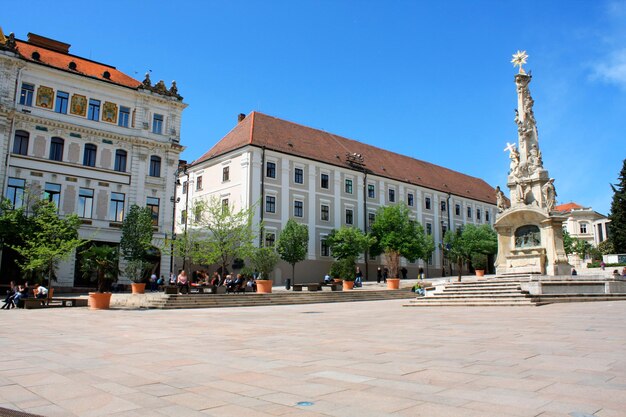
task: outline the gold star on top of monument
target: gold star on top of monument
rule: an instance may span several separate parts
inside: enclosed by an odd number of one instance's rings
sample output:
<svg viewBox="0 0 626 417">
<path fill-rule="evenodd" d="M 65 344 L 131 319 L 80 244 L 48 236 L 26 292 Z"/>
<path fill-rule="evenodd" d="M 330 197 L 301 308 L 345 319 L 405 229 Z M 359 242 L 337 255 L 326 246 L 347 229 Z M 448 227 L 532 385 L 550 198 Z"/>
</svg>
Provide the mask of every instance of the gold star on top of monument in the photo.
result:
<svg viewBox="0 0 626 417">
<path fill-rule="evenodd" d="M 526 52 L 527 51 L 520 51 L 518 50 L 514 55 L 513 53 L 513 58 L 510 62 L 515 66 L 519 66 L 519 73 L 521 74 L 525 74 L 525 72 L 522 67 L 523 65 L 527 63 L 527 60 L 528 56 Z"/>
</svg>

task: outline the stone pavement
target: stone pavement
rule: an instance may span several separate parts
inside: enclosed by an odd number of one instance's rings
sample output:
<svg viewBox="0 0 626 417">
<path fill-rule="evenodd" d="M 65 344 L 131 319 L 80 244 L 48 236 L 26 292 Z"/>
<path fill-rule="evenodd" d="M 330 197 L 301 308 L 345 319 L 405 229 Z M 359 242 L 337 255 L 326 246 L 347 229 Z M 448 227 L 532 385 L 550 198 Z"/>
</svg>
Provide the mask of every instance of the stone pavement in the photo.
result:
<svg viewBox="0 0 626 417">
<path fill-rule="evenodd" d="M 0 406 L 46 416 L 334 416 L 338 417 L 401 416 L 500 416 L 584 416 L 613 417 L 626 416 L 626 302 L 569 303 L 535 307 L 444 307 L 416 309 L 402 308 L 403 301 L 371 302 L 195 310 L 130 310 L 91 311 L 81 308 L 8 311 L 0 312 L 0 350 L 3 360 L 0 370 Z"/>
</svg>

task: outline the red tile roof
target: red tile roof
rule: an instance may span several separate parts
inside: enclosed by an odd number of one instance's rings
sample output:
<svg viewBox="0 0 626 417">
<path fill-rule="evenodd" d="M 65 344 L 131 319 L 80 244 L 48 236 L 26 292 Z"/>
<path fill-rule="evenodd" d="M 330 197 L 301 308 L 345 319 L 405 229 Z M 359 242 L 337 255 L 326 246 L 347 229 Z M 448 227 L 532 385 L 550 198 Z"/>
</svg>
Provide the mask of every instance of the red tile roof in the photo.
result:
<svg viewBox="0 0 626 417">
<path fill-rule="evenodd" d="M 29 61 L 59 69 L 64 71 L 89 77 L 119 85 L 136 89 L 142 83 L 136 80 L 116 69 L 115 67 L 100 63 L 55 50 L 49 49 L 39 45 L 35 45 L 28 42 L 16 39 L 17 51 L 22 58 Z M 69 68 L 71 61 L 76 64 L 75 71 Z M 110 75 L 108 79 L 103 76 L 106 70 Z M 35 52 L 39 54 L 38 60 L 33 55 Z"/>
<path fill-rule="evenodd" d="M 495 190 L 482 179 L 470 176 L 439 166 L 329 133 L 256 112 L 252 113 L 239 123 L 212 148 L 193 163 L 195 165 L 247 145 L 262 147 L 279 152 L 342 167 L 348 167 L 346 160 L 346 153 L 361 154 L 370 173 L 379 176 L 443 192 L 492 204 L 496 203 Z"/>
<path fill-rule="evenodd" d="M 560 205 L 559 205 L 555 207 L 555 210 L 560 212 L 567 213 L 571 212 L 574 209 L 583 209 L 584 207 L 576 203 L 572 202 L 564 204 Z"/>
</svg>

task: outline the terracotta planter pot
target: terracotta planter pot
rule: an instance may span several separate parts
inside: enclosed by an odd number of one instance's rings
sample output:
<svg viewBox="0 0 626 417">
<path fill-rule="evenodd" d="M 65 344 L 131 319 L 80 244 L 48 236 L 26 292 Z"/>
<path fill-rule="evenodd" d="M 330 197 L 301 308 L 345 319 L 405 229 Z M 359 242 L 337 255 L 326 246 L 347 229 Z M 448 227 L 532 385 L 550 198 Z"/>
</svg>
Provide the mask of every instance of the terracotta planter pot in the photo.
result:
<svg viewBox="0 0 626 417">
<path fill-rule="evenodd" d="M 349 281 L 343 280 L 343 289 L 344 291 L 348 290 L 352 290 L 354 286 L 354 281 Z"/>
<path fill-rule="evenodd" d="M 478 277 L 484 277 L 485 274 L 485 270 L 482 270 L 479 269 L 475 270 L 475 275 Z"/>
<path fill-rule="evenodd" d="M 131 283 L 131 288 L 132 294 L 144 294 L 145 292 L 145 288 L 146 284 L 144 283 Z"/>
<path fill-rule="evenodd" d="M 400 279 L 398 278 L 387 278 L 387 289 L 394 290 L 395 290 L 399 289 L 400 285 Z"/>
<path fill-rule="evenodd" d="M 109 309 L 110 305 L 111 293 L 97 293 L 89 292 L 88 304 L 90 309 Z"/>
<path fill-rule="evenodd" d="M 272 293 L 272 289 L 273 281 L 271 280 L 258 280 L 257 278 L 256 282 L 257 286 L 257 293 Z"/>
</svg>

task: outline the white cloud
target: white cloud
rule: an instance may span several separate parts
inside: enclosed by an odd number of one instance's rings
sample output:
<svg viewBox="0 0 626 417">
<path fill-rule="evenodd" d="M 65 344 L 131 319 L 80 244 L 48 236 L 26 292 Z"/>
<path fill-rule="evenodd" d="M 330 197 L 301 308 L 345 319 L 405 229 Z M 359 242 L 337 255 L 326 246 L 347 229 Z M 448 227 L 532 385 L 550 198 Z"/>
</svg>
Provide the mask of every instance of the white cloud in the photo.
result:
<svg viewBox="0 0 626 417">
<path fill-rule="evenodd" d="M 593 71 L 592 78 L 601 80 L 608 83 L 617 84 L 626 90 L 626 48 L 614 52 L 607 57 L 602 61 L 598 62 L 593 65 Z"/>
</svg>

